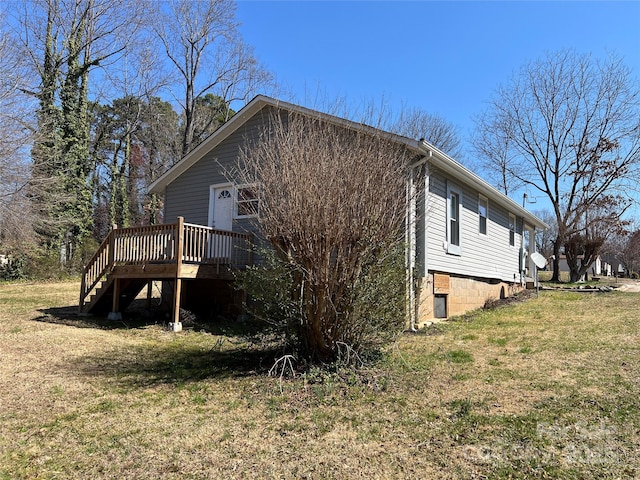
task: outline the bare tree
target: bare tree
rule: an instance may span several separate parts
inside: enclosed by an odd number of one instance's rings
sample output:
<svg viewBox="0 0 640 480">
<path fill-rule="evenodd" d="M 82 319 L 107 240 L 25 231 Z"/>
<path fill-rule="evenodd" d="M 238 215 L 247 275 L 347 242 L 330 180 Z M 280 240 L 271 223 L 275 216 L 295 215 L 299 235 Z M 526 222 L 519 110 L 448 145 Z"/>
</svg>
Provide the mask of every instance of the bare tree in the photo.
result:
<svg viewBox="0 0 640 480">
<path fill-rule="evenodd" d="M 507 196 L 512 194 L 525 185 L 521 179 L 511 173 L 512 166 L 517 160 L 519 153 L 512 148 L 511 139 L 514 134 L 509 125 L 503 124 L 501 129 L 493 129 L 477 128 L 473 135 L 471 141 L 476 154 L 476 169 L 483 170 L 488 180 Z M 492 112 L 486 112 L 474 120 L 480 125 L 491 125 L 496 119 L 491 118 Z"/>
<path fill-rule="evenodd" d="M 131 2 L 124 0 L 24 0 L 20 19 L 21 29 L 19 37 L 26 58 L 30 58 L 34 84 L 23 86 L 24 91 L 29 89 L 39 102 L 36 118 L 36 135 L 32 152 L 34 183 L 50 180 L 48 188 L 30 191 L 42 219 L 38 228 L 44 243 L 57 252 L 61 244 L 66 246 L 66 258 L 71 258 L 75 250 L 91 232 L 93 202 L 90 180 L 92 168 L 89 152 L 89 124 L 88 111 L 91 72 L 109 65 L 125 50 L 125 43 L 135 35 L 137 25 Z"/>
<path fill-rule="evenodd" d="M 638 227 L 638 222 L 634 220 L 630 220 L 630 224 L 628 230 L 612 236 L 608 238 L 603 248 L 605 254 L 618 260 L 628 275 L 640 272 L 640 230 Z"/>
<path fill-rule="evenodd" d="M 623 248 L 620 252 L 618 257 L 625 269 L 628 275 L 637 274 L 640 272 L 640 231 L 637 230 L 625 237 L 627 238 Z"/>
<path fill-rule="evenodd" d="M 589 216 L 583 217 L 583 224 L 574 229 L 575 233 L 573 233 L 565 239 L 564 248 L 566 259 L 570 272 L 570 281 L 574 283 L 585 275 L 609 239 L 613 237 L 626 235 L 626 228 L 630 221 L 619 218 L 623 212 L 618 211 L 619 205 L 608 205 L 594 206 L 589 212 Z M 589 220 L 595 218 L 598 220 Z"/>
<path fill-rule="evenodd" d="M 246 101 L 260 87 L 273 81 L 271 75 L 259 64 L 253 53 L 253 49 L 243 42 L 237 29 L 238 25 L 235 15 L 235 3 L 231 0 L 167 0 L 155 3 L 153 25 L 153 29 L 184 88 L 182 97 L 178 99 L 184 115 L 184 127 L 181 153 L 186 154 L 194 145 L 197 110 L 203 107 L 197 100 L 210 92 L 223 99 L 226 105 L 228 116 L 231 103 L 238 100 Z"/>
<path fill-rule="evenodd" d="M 259 223 L 263 234 L 292 274 L 291 295 L 300 309 L 297 315 L 298 337 L 304 350 L 313 359 L 324 361 L 335 359 L 341 344 L 347 344 L 355 348 L 364 347 L 370 339 L 366 335 L 378 330 L 377 334 L 404 325 L 404 290 L 402 278 L 399 283 L 399 303 L 394 304 L 393 320 L 383 322 L 376 315 L 366 316 L 357 308 L 360 289 L 367 281 L 369 274 L 403 243 L 403 225 L 406 209 L 406 178 L 409 156 L 404 148 L 393 141 L 392 136 L 372 129 L 368 131 L 356 130 L 326 122 L 322 118 L 284 113 L 273 117 L 259 142 L 242 153 L 243 181 L 257 185 L 259 196 Z"/>
<path fill-rule="evenodd" d="M 28 152 L 34 136 L 29 124 L 33 118 L 34 100 L 21 90 L 29 76 L 22 57 L 4 28 L 0 32 L 0 123 L 3 127 L 0 131 L 0 253 L 14 253 L 18 250 L 25 250 L 33 246 L 34 238 L 32 210 L 27 191 L 30 179 L 30 166 Z"/>
<path fill-rule="evenodd" d="M 557 227 L 555 214 L 549 210 L 543 210 L 532 212 L 539 218 L 550 227 L 543 230 L 541 229 L 537 229 L 535 238 L 536 244 L 536 250 L 542 254 L 547 259 L 551 258 L 553 254 L 554 243 L 557 236 Z"/>
<path fill-rule="evenodd" d="M 554 280 L 558 280 L 560 252 L 566 241 L 576 235 L 588 236 L 589 228 L 617 222 L 631 201 L 627 190 L 638 177 L 638 165 L 640 158 L 640 89 L 637 81 L 619 59 L 613 56 L 599 62 L 586 55 L 579 55 L 571 51 L 560 51 L 525 66 L 506 85 L 499 88 L 487 112 L 478 119 L 475 147 L 479 155 L 486 160 L 486 170 L 495 172 L 504 179 L 504 185 L 523 185 L 548 197 L 551 202 L 558 228 L 554 246 Z M 578 271 L 572 270 L 571 274 L 574 278 Z"/>
<path fill-rule="evenodd" d="M 419 108 L 408 108 L 402 110 L 392 129 L 396 133 L 414 139 L 423 139 L 455 159 L 459 160 L 463 157 L 461 148 L 459 132 L 455 126 L 439 115 L 429 113 Z"/>
<path fill-rule="evenodd" d="M 109 105 L 92 104 L 91 154 L 95 164 L 93 183 L 96 206 L 94 213 L 94 234 L 98 240 L 104 237 L 111 225 L 127 226 L 158 222 L 161 209 L 161 199 L 155 194 L 148 196 L 144 193 L 149 185 L 179 159 L 179 127 L 178 116 L 169 103 L 155 97 L 148 99 L 135 96 L 128 96 L 112 100 Z"/>
</svg>

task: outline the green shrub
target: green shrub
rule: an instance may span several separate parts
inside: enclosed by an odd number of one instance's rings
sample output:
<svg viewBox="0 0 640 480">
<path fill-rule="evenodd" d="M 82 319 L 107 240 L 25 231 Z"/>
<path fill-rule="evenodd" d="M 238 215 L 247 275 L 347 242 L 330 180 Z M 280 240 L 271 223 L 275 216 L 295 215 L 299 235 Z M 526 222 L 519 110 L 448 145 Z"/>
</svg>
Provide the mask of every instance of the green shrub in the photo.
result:
<svg viewBox="0 0 640 480">
<path fill-rule="evenodd" d="M 341 329 L 337 338 L 334 360 L 339 360 L 347 348 L 362 358 L 377 356 L 381 347 L 393 339 L 405 326 L 405 283 L 404 250 L 399 246 L 394 250 L 379 258 L 360 274 L 356 284 L 343 286 L 351 298 L 351 310 L 340 313 L 342 320 L 339 324 Z M 247 293 L 246 309 L 251 315 L 268 323 L 285 332 L 291 349 L 303 357 L 309 356 L 304 344 L 305 311 L 301 302 L 304 297 L 299 290 L 301 284 L 296 281 L 296 273 L 291 265 L 276 256 L 272 250 L 266 249 L 259 254 L 263 261 L 258 265 L 252 266 L 237 275 L 237 286 Z"/>
<path fill-rule="evenodd" d="M 101 244 L 92 237 L 88 237 L 83 240 L 76 248 L 72 257 L 64 266 L 65 272 L 69 275 L 75 276 L 81 273 L 84 267 L 95 253 Z"/>
<path fill-rule="evenodd" d="M 361 277 L 361 281 L 353 290 L 354 301 L 350 319 L 348 323 L 352 330 L 349 337 L 352 344 L 364 354 L 377 350 L 397 336 L 406 327 L 405 297 L 406 293 L 405 288 L 406 272 L 404 263 L 405 259 L 403 246 L 398 246 L 367 269 Z"/>
<path fill-rule="evenodd" d="M 292 271 L 285 262 L 281 261 L 272 250 L 264 249 L 257 253 L 261 261 L 258 265 L 249 266 L 246 270 L 236 273 L 236 286 L 247 294 L 247 299 L 245 305 L 246 311 L 255 317 L 287 332 L 291 331 L 300 317 L 299 303 L 294 300 L 294 288 Z"/>
<path fill-rule="evenodd" d="M 27 278 L 27 257 L 24 255 L 17 256 L 9 256 L 9 263 L 0 267 L 0 280 L 10 281 L 21 280 Z"/>
<path fill-rule="evenodd" d="M 26 270 L 27 277 L 31 279 L 42 280 L 53 280 L 62 279 L 68 277 L 66 272 L 61 265 L 59 255 L 50 251 L 43 250 L 39 252 L 31 255 L 28 258 Z"/>
<path fill-rule="evenodd" d="M 10 262 L 4 266 L 0 266 L 0 280 L 12 281 L 25 279 L 42 280 L 50 280 L 65 279 L 78 276 L 96 251 L 99 245 L 97 241 L 92 238 L 87 238 L 76 248 L 72 258 L 64 264 L 61 263 L 59 251 L 57 249 L 44 247 L 38 248 L 34 246 L 26 247 L 19 251 L 15 251 L 9 256 Z"/>
</svg>

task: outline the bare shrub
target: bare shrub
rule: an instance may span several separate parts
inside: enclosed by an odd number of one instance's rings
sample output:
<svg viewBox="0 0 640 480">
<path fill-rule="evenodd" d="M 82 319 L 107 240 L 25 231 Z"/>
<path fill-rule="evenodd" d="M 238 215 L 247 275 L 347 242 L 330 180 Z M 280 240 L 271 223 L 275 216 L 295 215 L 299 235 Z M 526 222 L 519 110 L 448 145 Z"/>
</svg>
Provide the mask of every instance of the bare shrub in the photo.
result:
<svg viewBox="0 0 640 480">
<path fill-rule="evenodd" d="M 385 331 L 397 330 L 404 322 L 404 281 L 402 261 L 403 228 L 407 198 L 405 181 L 410 153 L 390 135 L 376 129 L 352 124 L 337 125 L 320 116 L 282 113 L 273 115 L 259 142 L 242 152 L 241 169 L 245 182 L 258 184 L 260 199 L 259 223 L 262 233 L 290 274 L 290 282 L 285 282 L 289 318 L 294 315 L 298 345 L 303 354 L 314 360 L 328 361 L 336 359 L 339 342 L 361 351 L 383 341 Z"/>
<path fill-rule="evenodd" d="M 483 309 L 487 310 L 496 308 L 500 306 L 501 305 L 500 301 L 501 300 L 494 297 L 489 297 L 485 302 L 483 306 Z"/>
</svg>

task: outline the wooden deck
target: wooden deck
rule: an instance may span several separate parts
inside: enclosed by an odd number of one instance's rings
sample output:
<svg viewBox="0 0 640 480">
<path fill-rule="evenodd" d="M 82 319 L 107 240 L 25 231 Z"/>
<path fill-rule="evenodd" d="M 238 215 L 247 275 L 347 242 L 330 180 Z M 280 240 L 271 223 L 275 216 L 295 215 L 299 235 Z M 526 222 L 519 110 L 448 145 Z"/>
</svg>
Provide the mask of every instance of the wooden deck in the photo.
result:
<svg viewBox="0 0 640 480">
<path fill-rule="evenodd" d="M 253 244 L 251 235 L 227 231 L 186 223 L 179 217 L 178 223 L 120 229 L 114 228 L 104 240 L 83 271 L 79 304 L 80 312 L 92 312 L 110 308 L 112 312 L 118 312 L 129 304 L 146 284 L 154 280 L 174 280 L 173 323 L 179 322 L 181 283 L 183 279 L 232 279 L 232 270 L 245 267 L 253 262 Z"/>
</svg>

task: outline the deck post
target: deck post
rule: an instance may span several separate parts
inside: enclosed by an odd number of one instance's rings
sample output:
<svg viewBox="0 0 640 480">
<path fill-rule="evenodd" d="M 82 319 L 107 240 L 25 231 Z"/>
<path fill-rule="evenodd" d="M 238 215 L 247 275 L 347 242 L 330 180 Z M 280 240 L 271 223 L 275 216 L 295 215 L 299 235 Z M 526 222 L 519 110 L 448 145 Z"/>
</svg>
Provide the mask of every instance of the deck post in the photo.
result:
<svg viewBox="0 0 640 480">
<path fill-rule="evenodd" d="M 80 295 L 79 304 L 79 313 L 82 314 L 86 312 L 84 312 L 85 302 L 86 278 L 87 274 L 85 269 L 82 274 L 81 283 Z"/>
<path fill-rule="evenodd" d="M 112 231 L 110 233 L 110 238 L 108 246 L 108 265 L 109 269 L 113 265 L 115 258 L 115 230 L 117 230 L 117 225 L 113 223 L 112 227 Z"/>
<path fill-rule="evenodd" d="M 184 217 L 178 217 L 176 227 L 176 260 L 177 262 L 176 277 L 179 278 L 181 277 L 181 272 L 183 259 L 184 249 Z"/>
<path fill-rule="evenodd" d="M 146 307 L 148 311 L 151 309 L 151 305 L 153 289 L 153 280 L 149 280 L 147 283 Z"/>
<path fill-rule="evenodd" d="M 112 311 L 108 315 L 108 320 L 114 321 L 118 321 L 122 320 L 122 315 L 119 311 L 120 289 L 120 278 L 114 278 L 113 296 Z M 108 262 L 109 267 L 113 266 L 115 258 L 115 234 L 112 233 L 118 228 L 116 224 L 112 224 L 112 232 L 111 239 L 109 243 Z"/>
<path fill-rule="evenodd" d="M 181 275 L 184 246 L 184 217 L 179 216 L 177 220 L 176 229 L 176 274 L 174 291 L 173 314 L 173 321 L 169 324 L 169 328 L 174 332 L 178 332 L 182 330 L 182 325 L 180 321 L 180 314 L 181 294 L 182 282 Z"/>
<path fill-rule="evenodd" d="M 180 332 L 182 329 L 182 324 L 180 321 L 180 302 L 182 282 L 181 278 L 176 278 L 175 281 L 174 291 L 173 314 L 173 321 L 169 325 L 169 329 L 175 332 Z"/>
<path fill-rule="evenodd" d="M 119 311 L 120 289 L 120 278 L 114 278 L 113 282 L 113 294 L 112 311 L 108 315 L 108 320 L 115 321 L 122 320 L 122 315 Z"/>
</svg>

